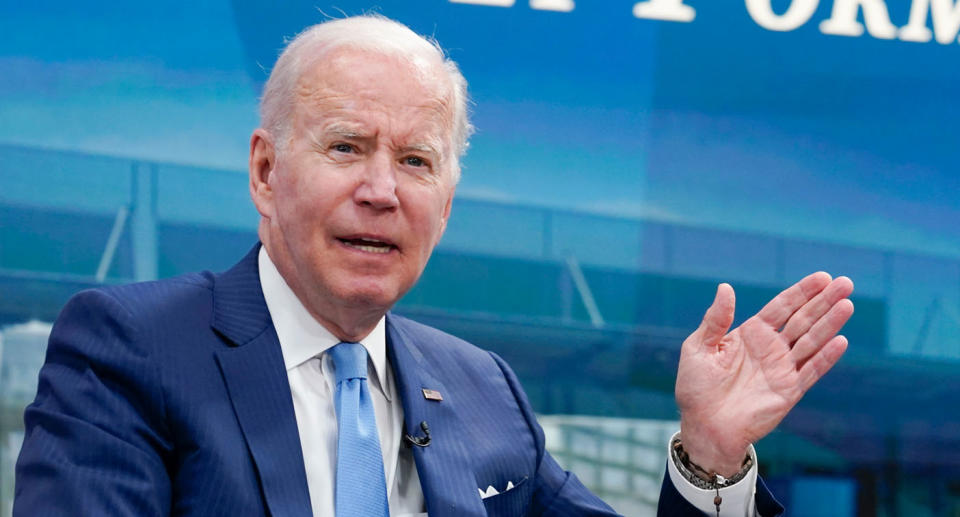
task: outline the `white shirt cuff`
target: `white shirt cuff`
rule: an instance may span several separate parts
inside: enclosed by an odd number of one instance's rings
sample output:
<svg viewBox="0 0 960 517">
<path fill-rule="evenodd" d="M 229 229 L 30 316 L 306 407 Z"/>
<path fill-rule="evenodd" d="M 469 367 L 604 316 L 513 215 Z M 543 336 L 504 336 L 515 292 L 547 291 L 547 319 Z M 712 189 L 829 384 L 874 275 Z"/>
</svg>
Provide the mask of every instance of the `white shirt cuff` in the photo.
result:
<svg viewBox="0 0 960 517">
<path fill-rule="evenodd" d="M 758 474 L 756 453 L 754 448 L 751 444 L 748 448 L 748 453 L 753 460 L 753 465 L 745 477 L 735 484 L 718 490 L 722 500 L 719 516 L 724 517 L 756 517 L 755 491 Z M 678 431 L 668 443 L 668 476 L 680 495 L 698 509 L 711 516 L 716 515 L 716 507 L 713 502 L 717 491 L 698 488 L 685 479 L 674 462 L 670 453 L 670 444 L 679 435 Z"/>
</svg>

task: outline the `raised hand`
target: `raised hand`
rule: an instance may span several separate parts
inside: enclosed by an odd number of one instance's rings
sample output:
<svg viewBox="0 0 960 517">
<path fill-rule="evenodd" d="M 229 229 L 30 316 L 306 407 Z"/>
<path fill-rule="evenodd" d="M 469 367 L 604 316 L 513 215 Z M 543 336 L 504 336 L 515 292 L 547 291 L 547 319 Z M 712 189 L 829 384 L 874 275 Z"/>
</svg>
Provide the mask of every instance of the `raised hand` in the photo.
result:
<svg viewBox="0 0 960 517">
<path fill-rule="evenodd" d="M 714 302 L 707 311 L 699 328 L 685 340 L 682 346 L 676 385 L 676 400 L 681 413 L 681 436 L 684 448 L 694 463 L 723 476 L 731 476 L 739 470 L 749 444 L 754 443 L 774 429 L 809 388 L 833 366 L 847 349 L 847 339 L 837 333 L 853 313 L 853 304 L 848 298 L 853 290 L 853 282 L 844 276 L 831 280 L 827 273 L 819 272 L 810 275 L 779 294 L 758 313 L 728 333 L 734 319 L 735 295 L 730 284 L 720 284 Z"/>
</svg>

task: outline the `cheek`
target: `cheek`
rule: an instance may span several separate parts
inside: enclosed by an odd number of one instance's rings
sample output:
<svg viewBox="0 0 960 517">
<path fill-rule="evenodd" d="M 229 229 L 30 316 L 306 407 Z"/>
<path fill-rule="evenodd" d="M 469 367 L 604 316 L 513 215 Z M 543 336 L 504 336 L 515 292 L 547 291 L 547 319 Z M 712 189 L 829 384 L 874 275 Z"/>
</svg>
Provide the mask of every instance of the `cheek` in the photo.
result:
<svg viewBox="0 0 960 517">
<path fill-rule="evenodd" d="M 317 204 L 310 202 L 308 197 L 298 193 L 292 193 L 277 200 L 276 212 L 278 216 L 278 225 L 291 244 L 304 248 L 314 247 L 317 243 L 316 235 L 323 230 L 321 222 L 326 219 L 317 214 Z"/>
<path fill-rule="evenodd" d="M 281 194 L 277 196 L 276 205 L 276 210 L 283 215 L 284 222 L 289 226 L 293 226 L 298 233 L 302 234 L 316 231 L 323 227 L 322 222 L 328 219 L 326 212 L 329 212 L 333 200 L 328 196 L 336 190 L 337 186 L 332 184 L 324 185 L 316 175 L 312 177 L 302 173 L 288 175 L 279 187 Z"/>
<path fill-rule="evenodd" d="M 432 250 L 439 242 L 445 228 L 444 213 L 443 205 L 431 205 L 431 210 L 424 210 L 419 228 L 423 236 L 425 250 L 425 254 L 429 255 Z"/>
</svg>

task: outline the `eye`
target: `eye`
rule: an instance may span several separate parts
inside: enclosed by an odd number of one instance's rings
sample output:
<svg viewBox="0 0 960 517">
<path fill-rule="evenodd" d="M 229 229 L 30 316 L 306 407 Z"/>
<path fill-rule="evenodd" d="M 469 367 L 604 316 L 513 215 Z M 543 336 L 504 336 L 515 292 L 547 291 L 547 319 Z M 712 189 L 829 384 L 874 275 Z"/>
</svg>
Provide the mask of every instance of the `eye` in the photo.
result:
<svg viewBox="0 0 960 517">
<path fill-rule="evenodd" d="M 403 163 L 409 166 L 420 168 L 418 167 L 426 167 L 430 164 L 424 159 L 420 157 L 416 156 L 408 156 L 403 159 Z"/>
<path fill-rule="evenodd" d="M 355 150 L 354 146 L 346 143 L 337 143 L 333 145 L 332 144 L 331 149 L 337 152 L 344 153 L 353 153 Z"/>
</svg>

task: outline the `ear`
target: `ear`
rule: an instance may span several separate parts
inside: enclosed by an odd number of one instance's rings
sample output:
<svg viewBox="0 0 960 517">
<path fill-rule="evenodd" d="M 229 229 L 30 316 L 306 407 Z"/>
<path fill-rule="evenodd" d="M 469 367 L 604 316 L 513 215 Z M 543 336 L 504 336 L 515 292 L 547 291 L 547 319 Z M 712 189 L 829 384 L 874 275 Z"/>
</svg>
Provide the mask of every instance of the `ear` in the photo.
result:
<svg viewBox="0 0 960 517">
<path fill-rule="evenodd" d="M 276 164 L 276 152 L 272 135 L 266 129 L 258 128 L 253 132 L 250 142 L 249 169 L 249 185 L 251 198 L 261 216 L 268 219 L 273 217 L 274 211 L 274 202 L 273 191 L 270 183 Z"/>
</svg>

